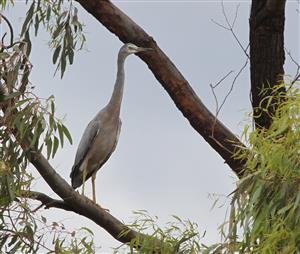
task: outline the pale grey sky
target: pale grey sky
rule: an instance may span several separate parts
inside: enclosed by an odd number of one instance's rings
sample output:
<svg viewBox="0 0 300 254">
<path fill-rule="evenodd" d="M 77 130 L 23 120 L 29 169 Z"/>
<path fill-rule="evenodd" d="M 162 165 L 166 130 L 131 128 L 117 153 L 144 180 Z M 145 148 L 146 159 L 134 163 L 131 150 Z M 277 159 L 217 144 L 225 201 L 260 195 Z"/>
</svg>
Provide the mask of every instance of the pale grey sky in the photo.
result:
<svg viewBox="0 0 300 254">
<path fill-rule="evenodd" d="M 126 62 L 126 78 L 124 98 L 121 113 L 123 123 L 118 146 L 111 158 L 97 174 L 97 197 L 100 204 L 109 209 L 112 214 L 126 223 L 131 221 L 133 210 L 145 209 L 152 215 L 157 215 L 161 225 L 170 220 L 172 214 L 198 223 L 200 233 L 207 232 L 203 242 L 207 244 L 219 241 L 218 226 L 224 222 L 227 205 L 210 209 L 215 198 L 208 198 L 209 194 L 228 195 L 233 189 L 236 178 L 217 153 L 194 131 L 146 66 L 137 56 L 130 56 Z M 232 69 L 236 74 L 245 62 L 246 58 L 231 34 L 213 23 L 211 19 L 225 25 L 220 1 L 150 1 L 114 1 L 116 5 L 147 31 L 151 35 L 184 75 L 199 96 L 210 110 L 215 111 L 214 97 L 208 84 L 215 83 Z M 84 22 L 87 42 L 84 50 L 76 54 L 74 65 L 68 69 L 63 80 L 53 76 L 55 68 L 51 63 L 51 54 L 47 45 L 48 38 L 46 33 L 41 31 L 38 37 L 33 39 L 34 45 L 31 60 L 34 66 L 30 80 L 36 87 L 36 93 L 42 97 L 55 96 L 57 109 L 60 116 L 65 116 L 65 122 L 72 134 L 74 144 L 65 146 L 51 163 L 62 176 L 69 181 L 69 176 L 78 143 L 86 125 L 107 102 L 111 94 L 115 78 L 117 53 L 122 44 L 119 40 L 78 5 L 80 19 Z M 249 66 L 237 81 L 228 100 L 218 117 L 237 135 L 241 134 L 246 114 L 250 111 L 249 90 Z M 110 247 L 118 246 L 118 242 L 95 224 L 80 216 L 58 210 L 53 209 L 44 212 L 53 220 L 61 220 L 68 229 L 85 226 L 94 230 L 96 246 L 103 246 L 99 252 L 111 252 Z M 299 60 L 299 15 L 296 1 L 288 1 L 287 6 L 285 47 L 290 50 L 295 58 Z M 240 4 L 236 26 L 236 33 L 244 46 L 248 45 L 248 20 L 250 9 L 250 1 L 224 1 L 225 7 L 232 21 L 236 6 Z M 25 15 L 24 1 L 16 1 L 15 8 L 5 12 L 16 27 L 21 25 Z M 234 74 L 216 91 L 220 102 L 223 98 L 231 85 Z M 35 184 L 34 189 L 52 193 L 40 177 Z M 287 74 L 294 74 L 296 69 L 287 56 L 285 69 Z M 88 195 L 92 195 L 89 181 L 87 187 Z"/>
</svg>

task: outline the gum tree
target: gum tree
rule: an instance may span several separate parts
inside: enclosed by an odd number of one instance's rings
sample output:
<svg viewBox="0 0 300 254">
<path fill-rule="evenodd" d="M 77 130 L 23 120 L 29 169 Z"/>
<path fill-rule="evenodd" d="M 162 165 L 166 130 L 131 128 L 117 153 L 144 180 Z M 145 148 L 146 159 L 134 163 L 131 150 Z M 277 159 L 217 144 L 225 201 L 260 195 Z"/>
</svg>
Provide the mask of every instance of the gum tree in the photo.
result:
<svg viewBox="0 0 300 254">
<path fill-rule="evenodd" d="M 246 241 L 253 232 L 245 230 L 254 226 L 257 201 L 250 204 L 251 197 L 262 195 L 260 184 L 249 187 L 249 180 L 261 171 L 263 163 L 259 159 L 263 151 L 255 148 L 257 144 L 257 137 L 262 140 L 278 129 L 278 122 L 291 114 L 284 106 L 291 102 L 289 98 L 298 97 L 298 90 L 289 90 L 287 85 L 283 85 L 284 41 L 285 0 L 253 0 L 251 5 L 249 50 L 243 49 L 250 61 L 253 119 L 256 129 L 251 139 L 245 145 L 208 110 L 194 91 L 192 87 L 151 36 L 110 1 L 84 0 L 36 0 L 27 2 L 28 9 L 19 40 L 15 40 L 13 28 L 9 21 L 2 15 L 2 20 L 8 27 L 8 33 L 3 35 L 0 54 L 1 86 L 1 181 L 1 220 L 4 236 L 0 242 L 1 246 L 9 249 L 35 252 L 42 247 L 42 236 L 37 234 L 38 224 L 34 212 L 30 210 L 28 199 L 39 200 L 44 208 L 62 209 L 84 216 L 102 227 L 115 239 L 140 251 L 164 253 L 197 253 L 201 251 L 213 252 L 222 249 L 226 251 L 254 251 L 264 240 L 264 230 L 251 241 Z M 41 25 L 51 34 L 50 44 L 53 49 L 53 63 L 57 65 L 57 70 L 62 77 L 67 66 L 73 63 L 75 50 L 82 48 L 85 39 L 77 12 L 77 8 L 83 8 L 123 42 L 131 42 L 141 46 L 154 48 L 154 51 L 145 52 L 138 55 L 147 65 L 155 77 L 167 92 L 177 108 L 189 122 L 191 126 L 224 160 L 241 181 L 234 195 L 229 231 L 225 242 L 209 248 L 200 245 L 199 238 L 192 223 L 176 219 L 183 228 L 178 236 L 174 236 L 177 227 L 174 223 L 166 233 L 156 226 L 153 219 L 142 213 L 142 219 L 131 225 L 125 225 L 118 219 L 76 192 L 53 168 L 48 161 L 66 141 L 72 142 L 71 136 L 66 126 L 55 115 L 55 105 L 53 96 L 43 101 L 38 98 L 29 84 L 30 71 L 32 67 L 30 60 L 31 45 L 30 30 L 37 35 Z M 53 241 L 56 252 L 71 251 L 93 251 L 89 229 L 84 229 L 88 236 L 72 239 L 69 245 L 64 244 L 65 237 L 59 224 L 53 228 L 58 232 Z M 48 194 L 34 191 L 30 188 L 31 176 L 26 170 L 30 162 L 60 199 L 53 199 Z M 238 240 L 237 223 L 242 221 L 242 227 L 245 231 L 245 241 Z M 263 218 L 271 218 L 287 205 L 283 204 Z M 154 229 L 154 235 L 143 234 L 145 224 Z M 248 210 L 248 225 L 240 212 L 245 206 Z M 280 134 L 293 133 L 294 129 L 286 127 Z M 2 8 L 14 3 L 1 0 Z M 297 203 L 292 203 L 298 210 L 299 199 L 289 198 Z M 279 248 L 285 249 L 285 241 L 278 243 Z M 265 143 L 258 146 L 267 149 Z M 281 213 L 289 212 L 290 206 Z M 261 178 L 254 183 L 263 183 Z M 42 217 L 42 223 L 46 223 L 46 218 Z M 297 121 L 297 112 L 293 115 Z M 292 83 L 297 82 L 298 76 Z M 277 138 L 271 142 L 278 142 Z M 271 190 L 275 185 L 270 185 Z"/>
</svg>

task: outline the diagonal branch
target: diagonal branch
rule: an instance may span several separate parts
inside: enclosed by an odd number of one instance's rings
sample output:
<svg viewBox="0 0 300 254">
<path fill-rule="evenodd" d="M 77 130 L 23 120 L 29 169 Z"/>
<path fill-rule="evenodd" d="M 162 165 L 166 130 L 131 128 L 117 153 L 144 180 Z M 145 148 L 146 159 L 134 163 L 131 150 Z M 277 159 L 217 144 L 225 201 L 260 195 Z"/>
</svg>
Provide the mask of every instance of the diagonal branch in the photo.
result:
<svg viewBox="0 0 300 254">
<path fill-rule="evenodd" d="M 132 240 L 137 238 L 143 241 L 147 236 L 131 229 L 109 213 L 86 197 L 81 195 L 72 188 L 53 168 L 42 154 L 32 149 L 28 149 L 22 144 L 23 149 L 27 151 L 30 160 L 40 174 L 55 193 L 63 199 L 63 201 L 57 202 L 57 200 L 51 200 L 46 196 L 36 193 L 35 197 L 42 202 L 49 202 L 54 201 L 55 206 L 63 209 L 70 210 L 85 217 L 90 219 L 103 228 L 117 240 L 123 243 L 128 243 Z M 127 231 L 127 235 L 123 233 Z"/>
<path fill-rule="evenodd" d="M 39 173 L 47 183 L 52 190 L 62 199 L 60 200 L 53 199 L 45 194 L 38 192 L 29 192 L 24 191 L 19 194 L 20 196 L 35 199 L 41 201 L 47 208 L 54 207 L 74 212 L 83 216 L 91 220 L 107 231 L 112 236 L 117 240 L 125 244 L 129 243 L 134 239 L 138 239 L 140 244 L 147 238 L 152 238 L 159 248 L 162 244 L 161 241 L 151 236 L 146 235 L 131 229 L 109 213 L 84 196 L 81 195 L 72 188 L 53 168 L 45 157 L 39 151 L 32 147 L 32 142 L 31 137 L 33 137 L 32 133 L 28 134 L 28 136 L 21 139 L 17 130 L 12 126 L 8 126 L 9 133 L 13 135 L 22 148 L 28 159 L 35 167 Z M 13 104 L 13 98 L 0 103 L 0 109 L 5 115 L 9 114 L 11 118 L 18 114 L 18 110 Z M 7 93 L 0 81 L 0 95 L 6 95 Z M 139 245 L 136 246 L 138 249 Z"/>
<path fill-rule="evenodd" d="M 125 43 L 130 42 L 134 43 L 140 46 L 150 47 L 155 50 L 147 52 L 141 53 L 138 55 L 147 65 L 157 79 L 168 93 L 178 108 L 187 119 L 195 130 L 204 138 L 225 161 L 238 176 L 241 178 L 244 162 L 233 158 L 233 154 L 237 151 L 237 147 L 245 147 L 231 131 L 224 126 L 219 120 L 215 121 L 215 116 L 204 105 L 187 81 L 171 61 L 158 46 L 154 39 L 148 35 L 145 31 L 108 0 L 96 1 L 98 0 L 76 0 L 90 13 L 109 30 L 117 36 Z"/>
<path fill-rule="evenodd" d="M 86 197 L 81 195 L 70 186 L 55 170 L 44 156 L 38 151 L 30 147 L 31 142 L 30 138 L 26 139 L 20 140 L 15 129 L 11 129 L 11 132 L 15 137 L 26 154 L 28 159 L 34 166 L 49 186 L 62 200 L 55 200 L 42 193 L 36 192 L 21 192 L 19 195 L 41 201 L 47 208 L 54 207 L 74 212 L 83 216 L 91 220 L 104 229 L 113 237 L 117 240 L 125 244 L 129 243 L 134 239 L 139 239 L 141 244 L 146 238 L 151 238 L 151 236 L 146 235 L 131 229 L 105 210 Z M 155 243 L 157 243 L 157 247 L 161 246 L 162 242 L 155 238 L 154 239 Z M 0 107 L 4 113 L 6 109 L 5 105 L 0 105 Z"/>
</svg>

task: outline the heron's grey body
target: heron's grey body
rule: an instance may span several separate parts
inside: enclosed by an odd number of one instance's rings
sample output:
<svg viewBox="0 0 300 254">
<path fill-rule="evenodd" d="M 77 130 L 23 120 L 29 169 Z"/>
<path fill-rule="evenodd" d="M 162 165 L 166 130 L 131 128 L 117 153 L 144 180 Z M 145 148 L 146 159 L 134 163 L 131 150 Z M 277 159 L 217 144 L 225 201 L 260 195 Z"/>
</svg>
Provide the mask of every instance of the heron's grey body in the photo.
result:
<svg viewBox="0 0 300 254">
<path fill-rule="evenodd" d="M 149 50 L 147 49 L 138 47 L 133 44 L 129 43 L 121 47 L 118 56 L 118 65 L 117 76 L 112 96 L 108 104 L 100 111 L 97 114 L 91 121 L 86 128 L 79 144 L 75 158 L 75 161 L 70 175 L 73 189 L 77 188 L 82 185 L 85 180 L 92 176 L 92 182 L 95 178 L 95 174 L 109 158 L 115 149 L 117 144 L 121 126 L 121 121 L 119 117 L 123 93 L 125 76 L 124 69 L 124 64 L 125 60 L 128 55 L 142 51 Z M 94 191 L 94 181 L 93 183 L 93 198 L 95 202 Z"/>
<path fill-rule="evenodd" d="M 103 108 L 96 116 L 88 125 L 85 130 L 77 151 L 74 165 L 72 169 L 71 177 L 72 181 L 72 187 L 75 189 L 82 185 L 83 177 L 83 172 L 85 168 L 87 171 L 86 180 L 93 175 L 109 158 L 114 151 L 116 147 L 121 127 L 121 121 L 118 116 L 117 120 L 116 118 L 111 118 Z M 100 118 L 102 120 L 97 120 Z"/>
</svg>

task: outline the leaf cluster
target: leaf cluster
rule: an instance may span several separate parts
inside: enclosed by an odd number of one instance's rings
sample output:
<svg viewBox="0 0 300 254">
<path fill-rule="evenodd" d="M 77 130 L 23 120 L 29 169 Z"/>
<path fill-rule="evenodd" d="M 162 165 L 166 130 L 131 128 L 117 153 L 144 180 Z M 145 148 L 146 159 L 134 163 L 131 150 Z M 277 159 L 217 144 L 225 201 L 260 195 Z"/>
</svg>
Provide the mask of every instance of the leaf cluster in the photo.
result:
<svg viewBox="0 0 300 254">
<path fill-rule="evenodd" d="M 73 1 L 69 0 L 35 0 L 31 1 L 26 1 L 26 4 L 30 4 L 21 31 L 21 38 L 26 38 L 30 41 L 30 31 L 32 30 L 37 37 L 41 24 L 50 35 L 51 38 L 49 44 L 53 51 L 52 63 L 57 65 L 56 71 L 60 70 L 61 78 L 62 78 L 66 70 L 67 64 L 72 65 L 74 61 L 74 50 L 82 49 L 86 40 L 83 31 L 83 26 L 78 17 L 78 9 L 73 5 Z M 8 4 L 6 0 L 2 0 L 1 5 L 4 10 Z M 10 3 L 15 3 L 11 0 Z"/>
<path fill-rule="evenodd" d="M 173 221 L 167 223 L 167 225 L 163 228 L 158 227 L 158 218 L 150 216 L 145 210 L 141 210 L 133 212 L 135 218 L 133 222 L 128 225 L 129 228 L 132 228 L 138 232 L 146 233 L 149 235 L 144 239 L 136 238 L 131 241 L 128 246 L 122 245 L 115 249 L 115 253 L 120 253 L 121 249 L 125 253 L 161 253 L 165 254 L 186 253 L 193 254 L 200 253 L 204 246 L 200 246 L 199 242 L 200 240 L 200 236 L 196 224 L 188 220 L 183 220 L 174 215 L 172 217 Z M 125 235 L 129 232 L 125 230 L 120 235 Z"/>
<path fill-rule="evenodd" d="M 33 178 L 28 170 L 30 157 L 26 150 L 30 148 L 40 152 L 46 152 L 49 158 L 53 158 L 58 150 L 60 144 L 62 148 L 66 139 L 72 144 L 72 138 L 67 128 L 60 119 L 56 117 L 54 97 L 52 96 L 46 99 L 40 98 L 33 92 L 34 86 L 30 83 L 29 78 L 30 71 L 32 66 L 29 60 L 30 49 L 29 51 L 30 41 L 23 40 L 16 43 L 12 47 L 2 48 L 0 54 L 0 105 L 1 109 L 0 114 L 0 236 L 0 249 L 10 253 L 20 252 L 25 253 L 35 253 L 42 245 L 43 234 L 38 233 L 38 223 L 31 209 L 31 204 L 21 195 L 22 191 L 30 190 L 32 184 Z M 73 247 L 86 244 L 84 249 L 91 248 L 91 241 L 81 242 L 77 240 L 73 239 Z M 56 236 L 55 244 L 56 248 L 61 248 L 66 245 Z"/>
<path fill-rule="evenodd" d="M 219 245 L 219 251 L 222 250 L 227 253 L 292 253 L 300 253 L 300 162 L 299 158 L 300 152 L 300 91 L 299 86 L 288 87 L 287 93 L 279 93 L 277 98 L 265 98 L 269 101 L 280 101 L 276 111 L 272 118 L 272 124 L 269 129 L 257 129 L 249 133 L 250 128 L 246 128 L 244 134 L 248 141 L 249 149 L 239 152 L 236 156 L 246 161 L 246 176 L 238 182 L 237 190 L 234 193 L 232 201 L 232 216 L 229 222 L 229 226 L 231 230 L 227 236 L 225 244 Z"/>
<path fill-rule="evenodd" d="M 51 253 L 72 254 L 87 253 L 85 254 L 95 253 L 95 249 L 93 241 L 93 234 L 88 228 L 82 228 L 72 231 L 67 230 L 63 224 L 58 222 L 48 222 L 46 218 L 42 216 L 40 216 L 24 207 L 15 204 L 11 209 L 1 213 L 0 218 L 1 225 L 0 230 L 1 239 L 0 240 L 0 250 L 6 253 Z"/>
</svg>

